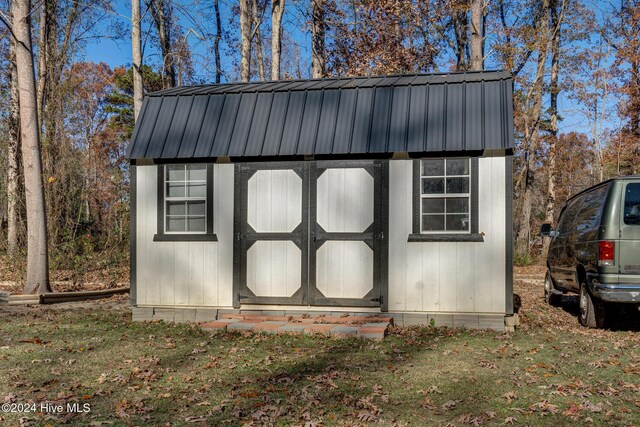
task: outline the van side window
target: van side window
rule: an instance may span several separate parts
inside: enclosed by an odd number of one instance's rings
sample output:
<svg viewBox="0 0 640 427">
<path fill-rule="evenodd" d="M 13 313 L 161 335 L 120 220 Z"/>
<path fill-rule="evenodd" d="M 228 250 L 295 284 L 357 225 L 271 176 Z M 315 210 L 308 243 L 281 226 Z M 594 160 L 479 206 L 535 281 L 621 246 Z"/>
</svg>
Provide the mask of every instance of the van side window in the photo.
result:
<svg viewBox="0 0 640 427">
<path fill-rule="evenodd" d="M 608 191 L 609 186 L 605 185 L 585 194 L 582 208 L 576 220 L 576 231 L 580 234 L 592 231 L 597 230 L 599 226 L 602 210 Z"/>
<path fill-rule="evenodd" d="M 625 193 L 624 206 L 624 223 L 630 225 L 640 225 L 640 183 L 631 183 L 626 185 Z"/>
<path fill-rule="evenodd" d="M 565 235 L 569 233 L 573 225 L 582 205 L 583 195 L 571 201 L 563 211 L 560 218 L 558 227 L 558 231 L 560 235 Z"/>
</svg>

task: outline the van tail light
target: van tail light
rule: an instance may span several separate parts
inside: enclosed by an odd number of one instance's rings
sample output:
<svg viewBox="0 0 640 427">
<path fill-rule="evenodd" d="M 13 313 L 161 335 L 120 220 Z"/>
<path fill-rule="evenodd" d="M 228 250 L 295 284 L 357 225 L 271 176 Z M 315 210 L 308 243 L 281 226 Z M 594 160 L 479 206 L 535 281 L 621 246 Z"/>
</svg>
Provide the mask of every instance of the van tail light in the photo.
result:
<svg viewBox="0 0 640 427">
<path fill-rule="evenodd" d="M 599 247 L 598 266 L 613 266 L 615 262 L 615 241 L 599 241 Z"/>
</svg>

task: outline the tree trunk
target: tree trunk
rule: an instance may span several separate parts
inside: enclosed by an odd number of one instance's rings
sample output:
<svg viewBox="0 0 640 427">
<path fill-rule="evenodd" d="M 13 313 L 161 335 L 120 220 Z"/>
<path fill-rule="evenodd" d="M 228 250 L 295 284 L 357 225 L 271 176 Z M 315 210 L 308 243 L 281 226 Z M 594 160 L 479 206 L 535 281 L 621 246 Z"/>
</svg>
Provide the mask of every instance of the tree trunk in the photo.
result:
<svg viewBox="0 0 640 427">
<path fill-rule="evenodd" d="M 132 69 L 133 75 L 133 84 L 134 118 L 137 120 L 143 101 L 142 61 L 141 44 L 141 33 L 140 10 L 140 0 L 131 0 L 132 14 L 131 20 L 132 24 L 131 34 L 132 40 L 132 57 L 133 65 Z"/>
<path fill-rule="evenodd" d="M 452 10 L 452 22 L 456 43 L 456 71 L 465 71 L 470 67 L 467 59 L 469 46 L 468 31 L 468 22 L 467 9 L 463 10 Z"/>
<path fill-rule="evenodd" d="M 51 9 L 55 10 L 55 6 L 52 2 L 48 2 L 40 8 L 41 10 L 39 22 L 38 45 L 38 68 L 37 91 L 37 106 L 38 116 L 41 121 L 38 125 L 41 132 L 43 127 L 44 114 L 45 92 L 47 77 L 47 69 L 48 63 L 47 59 L 48 45 L 50 34 L 48 14 Z"/>
<path fill-rule="evenodd" d="M 324 0 L 312 0 L 312 78 L 320 78 L 325 77 L 325 28 L 326 24 L 325 19 Z"/>
<path fill-rule="evenodd" d="M 48 265 L 47 233 L 41 158 L 38 124 L 36 90 L 32 51 L 30 14 L 31 10 L 30 0 L 13 0 L 12 5 L 12 14 L 13 30 L 16 40 L 16 67 L 18 78 L 18 85 L 22 155 L 25 185 L 28 239 L 27 244 L 27 272 L 24 293 L 42 293 L 51 291 L 49 282 Z"/>
<path fill-rule="evenodd" d="M 471 0 L 471 24 L 470 28 L 471 32 L 470 38 L 471 52 L 471 71 L 480 71 L 484 69 L 484 33 L 483 29 L 484 17 L 484 0 Z"/>
<path fill-rule="evenodd" d="M 172 15 L 170 9 L 166 10 L 165 5 L 165 0 L 152 0 L 151 5 L 151 9 L 159 40 L 163 62 L 163 88 L 171 88 L 176 86 L 176 72 L 172 53 L 171 28 Z"/>
<path fill-rule="evenodd" d="M 246 82 L 250 81 L 251 61 L 251 22 L 248 0 L 239 0 L 240 10 L 240 19 L 241 41 L 241 81 Z"/>
<path fill-rule="evenodd" d="M 219 4 L 219 0 L 214 0 L 214 5 L 216 32 L 214 42 L 214 53 L 216 65 L 215 83 L 220 83 L 221 81 L 222 70 L 221 66 L 220 43 L 222 36 L 222 29 L 220 11 Z"/>
<path fill-rule="evenodd" d="M 550 93 L 550 131 L 549 150 L 547 166 L 548 172 L 546 213 L 545 218 L 545 222 L 554 223 L 555 214 L 556 194 L 555 190 L 556 178 L 556 149 L 558 137 L 558 102 L 559 86 L 558 82 L 559 72 L 560 38 L 561 31 L 560 30 L 561 23 L 559 19 L 558 8 L 558 0 L 550 0 L 551 24 L 553 31 L 553 35 L 551 41 L 551 70 Z M 551 239 L 545 238 L 543 241 L 543 255 L 547 254 Z"/>
<path fill-rule="evenodd" d="M 536 73 L 532 86 L 527 95 L 528 100 L 533 98 L 533 104 L 525 114 L 525 138 L 526 142 L 525 161 L 523 168 L 523 178 L 520 183 L 521 187 L 522 207 L 519 219 L 519 228 L 516 240 L 516 253 L 522 255 L 530 255 L 531 223 L 530 225 L 533 202 L 534 180 L 534 172 L 536 164 L 536 153 L 539 147 L 540 137 L 540 120 L 542 112 L 542 99 L 544 86 L 543 84 L 548 47 L 549 27 L 549 0 L 543 0 L 542 8 L 538 18 L 538 40 L 537 44 L 538 56 Z"/>
<path fill-rule="evenodd" d="M 266 80 L 266 75 L 264 63 L 263 52 L 263 42 L 260 28 L 261 22 L 261 18 L 258 9 L 257 4 L 257 0 L 251 0 L 252 17 L 253 27 L 254 30 L 251 38 L 255 38 L 256 50 L 256 58 L 258 65 L 258 70 L 259 78 L 262 82 Z"/>
<path fill-rule="evenodd" d="M 272 0 L 272 19 L 271 62 L 271 80 L 280 80 L 281 64 L 282 27 L 282 20 L 285 4 L 285 0 Z"/>
<path fill-rule="evenodd" d="M 15 255 L 18 247 L 18 212 L 19 190 L 19 172 L 18 168 L 19 156 L 19 137 L 20 133 L 18 88 L 17 73 L 15 61 L 15 41 L 12 37 L 10 41 L 10 57 L 11 65 L 10 78 L 11 82 L 10 91 L 8 133 L 8 143 L 7 164 L 8 168 L 7 179 L 7 207 L 8 225 L 7 246 L 8 254 L 11 256 Z"/>
</svg>

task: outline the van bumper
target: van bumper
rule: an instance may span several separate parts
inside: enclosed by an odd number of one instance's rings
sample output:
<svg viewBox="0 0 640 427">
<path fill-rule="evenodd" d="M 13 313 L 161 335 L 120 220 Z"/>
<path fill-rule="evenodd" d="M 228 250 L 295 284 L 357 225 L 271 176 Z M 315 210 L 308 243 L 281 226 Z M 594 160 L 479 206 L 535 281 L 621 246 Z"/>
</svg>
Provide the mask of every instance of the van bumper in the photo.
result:
<svg viewBox="0 0 640 427">
<path fill-rule="evenodd" d="M 628 303 L 640 303 L 640 284 L 614 283 L 600 283 L 593 281 L 591 290 L 594 295 L 602 300 L 607 302 Z"/>
</svg>

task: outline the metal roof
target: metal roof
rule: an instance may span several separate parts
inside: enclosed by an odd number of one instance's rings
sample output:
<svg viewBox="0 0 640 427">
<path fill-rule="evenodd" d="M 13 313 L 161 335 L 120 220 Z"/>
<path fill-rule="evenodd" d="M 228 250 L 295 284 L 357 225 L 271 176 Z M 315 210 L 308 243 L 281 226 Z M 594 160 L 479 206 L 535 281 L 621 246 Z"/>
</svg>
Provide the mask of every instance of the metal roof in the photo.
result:
<svg viewBox="0 0 640 427">
<path fill-rule="evenodd" d="M 347 155 L 358 156 L 399 152 L 422 153 L 513 148 L 512 76 L 506 71 L 419 75 L 410 75 L 219 84 L 175 88 L 149 94 L 145 98 L 127 153 L 129 159 L 182 159 L 228 157 L 234 158 L 315 155 Z"/>
</svg>

